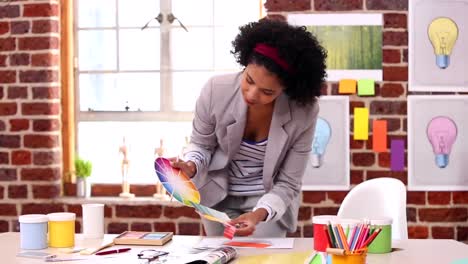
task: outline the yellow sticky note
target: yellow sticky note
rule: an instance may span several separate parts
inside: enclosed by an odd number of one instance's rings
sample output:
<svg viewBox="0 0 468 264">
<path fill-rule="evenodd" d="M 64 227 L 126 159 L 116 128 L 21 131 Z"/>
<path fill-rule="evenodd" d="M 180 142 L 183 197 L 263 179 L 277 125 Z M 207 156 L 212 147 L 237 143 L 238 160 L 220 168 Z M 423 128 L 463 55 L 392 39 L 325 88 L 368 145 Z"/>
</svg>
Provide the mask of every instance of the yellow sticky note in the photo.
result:
<svg viewBox="0 0 468 264">
<path fill-rule="evenodd" d="M 366 108 L 361 108 L 357 107 L 355 108 L 354 109 L 354 140 L 367 140 L 368 138 L 369 118 L 369 110 Z"/>
<path fill-rule="evenodd" d="M 375 87 L 374 80 L 370 79 L 360 79 L 362 80 L 358 80 L 358 95 L 362 96 L 375 95 Z"/>
<path fill-rule="evenodd" d="M 344 80 L 340 80 L 339 85 L 338 93 L 341 94 L 355 94 L 356 92 L 356 80 L 350 79 L 342 79 Z"/>
</svg>

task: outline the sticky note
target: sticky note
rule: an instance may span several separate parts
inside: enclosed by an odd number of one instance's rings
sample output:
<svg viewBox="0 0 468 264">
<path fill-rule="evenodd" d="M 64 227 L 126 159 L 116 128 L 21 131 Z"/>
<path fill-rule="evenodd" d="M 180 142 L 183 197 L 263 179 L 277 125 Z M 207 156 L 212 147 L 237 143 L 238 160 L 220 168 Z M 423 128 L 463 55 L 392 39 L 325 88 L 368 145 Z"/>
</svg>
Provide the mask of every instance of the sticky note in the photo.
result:
<svg viewBox="0 0 468 264">
<path fill-rule="evenodd" d="M 374 120 L 373 123 L 373 141 L 372 139 L 373 145 L 373 150 L 376 152 L 385 152 L 387 149 L 387 121 L 385 120 Z"/>
<path fill-rule="evenodd" d="M 404 144 L 404 140 L 392 140 L 391 143 L 391 170 L 394 171 L 403 171 L 405 166 L 404 162 L 405 148 Z"/>
<path fill-rule="evenodd" d="M 229 239 L 233 239 L 234 235 L 236 231 L 236 228 L 234 226 L 227 224 L 225 224 L 224 234 L 224 238 L 225 237 Z"/>
<path fill-rule="evenodd" d="M 358 80 L 358 95 L 362 96 L 375 95 L 375 87 L 374 80 L 370 79 L 362 79 Z"/>
<path fill-rule="evenodd" d="M 340 80 L 339 84 L 338 93 L 343 94 L 355 94 L 356 92 L 356 80 L 350 79 L 342 79 L 344 80 Z"/>
<path fill-rule="evenodd" d="M 355 107 L 357 108 L 354 108 L 354 140 L 367 140 L 368 138 L 368 134 L 369 114 L 369 110 L 366 108 Z"/>
</svg>

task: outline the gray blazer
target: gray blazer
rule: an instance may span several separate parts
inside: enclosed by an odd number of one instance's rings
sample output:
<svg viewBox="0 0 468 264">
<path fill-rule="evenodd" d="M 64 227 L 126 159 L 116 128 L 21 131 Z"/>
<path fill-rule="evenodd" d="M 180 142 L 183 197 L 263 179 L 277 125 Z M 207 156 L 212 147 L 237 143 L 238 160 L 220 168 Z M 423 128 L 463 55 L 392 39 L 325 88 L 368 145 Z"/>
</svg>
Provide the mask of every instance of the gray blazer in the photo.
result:
<svg viewBox="0 0 468 264">
<path fill-rule="evenodd" d="M 202 90 L 196 104 L 191 140 L 186 157 L 190 157 L 190 152 L 197 152 L 202 154 L 203 160 L 197 162 L 197 173 L 193 180 L 200 192 L 201 198 L 201 204 L 211 207 L 223 200 L 227 196 L 228 182 L 228 168 L 229 162 L 239 148 L 245 130 L 247 107 L 240 90 L 241 73 L 213 77 L 209 80 Z M 264 159 L 263 176 L 263 182 L 266 193 L 260 198 L 259 204 L 262 200 L 273 206 L 277 213 L 271 221 L 279 220 L 291 233 L 296 231 L 302 179 L 311 148 L 319 108 L 317 102 L 311 106 L 300 107 L 283 93 L 276 100 L 268 137 L 268 142 Z"/>
</svg>

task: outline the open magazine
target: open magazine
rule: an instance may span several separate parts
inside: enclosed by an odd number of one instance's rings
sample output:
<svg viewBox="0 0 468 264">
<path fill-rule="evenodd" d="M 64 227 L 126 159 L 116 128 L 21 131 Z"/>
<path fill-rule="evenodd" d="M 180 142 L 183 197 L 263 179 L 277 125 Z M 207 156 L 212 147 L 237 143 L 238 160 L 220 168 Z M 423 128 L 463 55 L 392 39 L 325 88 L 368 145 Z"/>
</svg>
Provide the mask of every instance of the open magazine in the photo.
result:
<svg viewBox="0 0 468 264">
<path fill-rule="evenodd" d="M 233 259 L 237 256 L 237 252 L 235 248 L 226 246 L 224 247 L 220 247 L 216 249 L 215 249 L 200 259 L 198 259 L 188 263 L 186 264 L 223 264 L 227 263 Z"/>
</svg>

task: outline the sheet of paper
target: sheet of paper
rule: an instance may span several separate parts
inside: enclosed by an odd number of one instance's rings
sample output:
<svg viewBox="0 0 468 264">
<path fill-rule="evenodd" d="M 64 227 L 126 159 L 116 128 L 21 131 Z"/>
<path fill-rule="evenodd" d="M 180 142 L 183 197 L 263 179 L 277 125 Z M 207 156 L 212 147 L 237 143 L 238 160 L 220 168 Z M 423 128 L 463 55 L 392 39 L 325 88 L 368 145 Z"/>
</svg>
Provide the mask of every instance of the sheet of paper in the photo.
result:
<svg viewBox="0 0 468 264">
<path fill-rule="evenodd" d="M 375 84 L 374 80 L 370 79 L 360 79 L 362 80 L 358 80 L 358 95 L 363 96 L 375 95 Z"/>
<path fill-rule="evenodd" d="M 373 123 L 373 137 L 372 141 L 373 149 L 376 152 L 383 152 L 387 151 L 387 121 L 385 120 L 374 120 Z"/>
<path fill-rule="evenodd" d="M 369 110 L 366 108 L 355 107 L 357 108 L 354 108 L 354 140 L 367 140 L 368 138 L 369 115 Z"/>
<path fill-rule="evenodd" d="M 240 237 L 236 237 L 231 240 L 224 238 L 216 237 L 210 238 L 212 237 L 206 237 L 208 238 L 203 238 L 201 242 L 195 248 L 215 248 L 226 245 L 226 243 L 235 242 L 257 243 L 262 244 L 270 244 L 270 246 L 265 248 L 272 249 L 270 248 L 277 249 L 289 249 L 293 248 L 294 244 L 294 238 L 260 238 Z M 259 248 L 257 247 L 251 247 L 254 248 Z"/>
<path fill-rule="evenodd" d="M 392 140 L 391 143 L 391 170 L 394 171 L 403 171 L 405 166 L 405 151 L 404 140 Z"/>
<path fill-rule="evenodd" d="M 356 80 L 350 79 L 344 79 L 339 81 L 338 93 L 341 94 L 355 94 L 356 92 Z"/>
<path fill-rule="evenodd" d="M 310 250 L 309 252 L 296 252 L 284 253 L 264 254 L 260 255 L 242 256 L 238 258 L 236 263 L 243 264 L 271 264 L 300 263 L 305 263 L 309 264 L 310 263 L 315 264 L 318 262 L 305 262 L 311 254 Z M 325 262 L 320 262 L 321 264 L 325 264 Z"/>
</svg>

